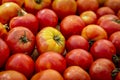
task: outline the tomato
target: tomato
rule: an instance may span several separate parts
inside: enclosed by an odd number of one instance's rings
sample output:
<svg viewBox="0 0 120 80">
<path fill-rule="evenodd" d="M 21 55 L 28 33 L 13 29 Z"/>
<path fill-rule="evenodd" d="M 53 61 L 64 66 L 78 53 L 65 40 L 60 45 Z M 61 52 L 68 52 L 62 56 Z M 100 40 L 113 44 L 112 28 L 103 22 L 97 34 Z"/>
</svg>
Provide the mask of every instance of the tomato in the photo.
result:
<svg viewBox="0 0 120 80">
<path fill-rule="evenodd" d="M 10 51 L 8 46 L 4 40 L 0 38 L 0 68 L 2 68 L 5 64 L 10 54 Z"/>
<path fill-rule="evenodd" d="M 8 3 L 3 3 L 0 7 L 0 22 L 3 24 L 7 24 L 11 18 L 15 17 L 16 15 L 17 17 L 18 11 L 22 10 L 21 9 L 20 6 L 13 2 L 6 2 Z M 9 14 L 11 15 L 8 15 Z"/>
<path fill-rule="evenodd" d="M 89 41 L 91 47 L 91 43 L 92 45 L 93 43 L 94 42 L 101 39 L 107 39 L 108 38 L 107 33 L 104 29 L 99 26 L 95 24 L 89 24 L 91 25 L 86 25 L 88 26 L 84 27 L 81 33 L 81 36 L 85 38 L 85 39 Z"/>
<path fill-rule="evenodd" d="M 89 75 L 90 73 L 91 80 L 112 80 L 112 75 L 111 74 L 113 73 L 111 73 L 115 68 L 115 66 L 113 62 L 108 59 L 104 58 L 100 58 L 96 60 L 92 63 L 92 64 L 89 70 Z"/>
<path fill-rule="evenodd" d="M 0 74 L 0 80 L 27 80 L 27 78 L 21 73 L 17 71 L 13 70 L 7 70 L 5 71 L 1 71 Z"/>
<path fill-rule="evenodd" d="M 119 56 L 120 54 L 120 31 L 116 31 L 118 32 L 114 32 L 109 38 L 109 40 L 113 43 L 116 48 L 116 52 Z"/>
<path fill-rule="evenodd" d="M 67 68 L 66 69 L 64 72 L 63 76 L 65 80 L 91 80 L 91 79 L 89 75 L 85 70 L 78 66 L 71 66 Z"/>
<path fill-rule="evenodd" d="M 66 54 L 65 58 L 68 66 L 79 66 L 84 69 L 87 70 L 88 70 L 93 61 L 93 58 L 91 54 L 83 49 L 74 49 L 72 50 Z M 83 64 L 83 62 L 84 62 L 84 63 Z"/>
<path fill-rule="evenodd" d="M 32 31 L 33 34 L 36 35 L 38 31 L 39 25 L 38 26 L 38 21 L 36 17 L 37 16 L 33 16 L 35 15 L 29 13 L 25 13 L 21 12 L 22 13 L 17 16 L 12 18 L 10 21 L 9 25 L 10 29 L 15 28 L 13 27 L 23 26 L 27 28 Z"/>
<path fill-rule="evenodd" d="M 41 71 L 32 76 L 31 80 L 64 80 L 61 74 L 55 70 L 51 69 L 46 69 L 48 70 Z"/>
<path fill-rule="evenodd" d="M 107 32 L 108 36 L 109 36 L 113 33 L 117 31 L 120 31 L 120 25 L 119 21 L 120 21 L 119 19 L 115 19 L 111 20 L 106 20 L 102 21 L 99 25 Z"/>
<path fill-rule="evenodd" d="M 83 21 L 84 21 L 86 25 L 93 24 L 95 24 L 97 20 L 97 16 L 95 12 L 91 11 L 85 11 L 81 13 L 80 16 Z"/>
<path fill-rule="evenodd" d="M 39 10 L 36 15 L 37 18 L 39 22 L 40 28 L 41 29 L 48 26 L 56 27 L 58 23 L 58 16 L 57 15 L 53 10 L 49 9 L 41 9 L 43 10 Z"/>
<path fill-rule="evenodd" d="M 8 35 L 6 39 L 6 42 L 8 45 L 12 54 L 22 52 L 20 53 L 24 53 L 30 55 L 31 55 L 32 52 L 34 48 L 35 44 L 35 37 L 32 32 L 28 29 L 24 27 L 20 26 L 18 27 L 16 27 L 12 29 L 8 32 Z"/>
<path fill-rule="evenodd" d="M 57 30 L 57 29 L 50 26 L 49 26 L 47 27 L 46 27 L 39 31 L 37 35 L 36 36 L 36 47 L 38 51 L 39 54 L 41 54 L 48 51 L 53 51 L 57 52 L 61 54 L 63 54 L 63 53 L 65 49 L 65 39 L 61 32 Z"/>
<path fill-rule="evenodd" d="M 83 37 L 79 35 L 73 35 L 67 39 L 66 42 L 66 51 L 68 52 L 74 49 L 78 48 L 83 49 L 88 51 L 89 49 L 89 44 L 87 40 Z"/>
<path fill-rule="evenodd" d="M 103 16 L 104 15 L 111 14 L 115 15 L 115 12 L 109 7 L 104 6 L 99 8 L 98 8 L 96 12 L 96 13 L 98 16 L 99 17 Z"/>
<path fill-rule="evenodd" d="M 94 43 L 93 44 L 90 49 L 90 52 L 95 60 L 99 58 L 106 58 L 110 60 L 112 60 L 113 55 L 117 54 L 116 53 L 116 49 L 112 42 L 106 39 L 101 39 L 99 40 Z"/>
<path fill-rule="evenodd" d="M 52 8 L 56 13 L 59 19 L 61 20 L 65 17 L 69 15 L 70 15 L 76 14 L 77 9 L 77 5 L 75 0 L 53 0 L 52 4 Z M 66 6 L 66 4 L 67 4 L 67 5 Z"/>
<path fill-rule="evenodd" d="M 29 78 L 33 75 L 34 69 L 34 62 L 31 57 L 25 54 L 21 53 L 17 53 L 15 54 L 14 54 L 8 58 L 8 62 L 7 60 L 5 67 L 5 70 L 15 70 L 23 74 L 28 78 Z"/>
<path fill-rule="evenodd" d="M 52 69 L 56 70 L 61 73 L 63 73 L 64 69 L 65 71 L 66 65 L 66 61 L 64 57 L 58 53 L 49 51 L 47 52 L 46 52 L 40 55 L 37 59 L 35 63 L 35 66 L 36 72 L 42 71 L 48 69 Z"/>
<path fill-rule="evenodd" d="M 75 34 L 80 35 L 82 30 L 85 26 L 85 23 L 84 22 L 79 16 L 75 15 L 70 15 L 66 17 L 60 22 L 60 30 L 62 34 L 63 34 L 66 39 L 67 39 L 72 35 L 77 35 Z"/>
<path fill-rule="evenodd" d="M 36 14 L 38 11 L 43 9 L 44 8 L 49 8 L 51 4 L 51 0 L 24 0 L 24 6 L 25 10 L 29 13 Z"/>
<path fill-rule="evenodd" d="M 95 11 L 99 8 L 99 4 L 98 4 L 97 0 L 86 0 L 88 1 L 84 0 L 78 0 L 76 1 L 77 5 L 77 9 L 79 14 L 82 12 L 90 10 Z M 94 4 L 94 5 L 93 6 L 93 4 Z"/>
</svg>

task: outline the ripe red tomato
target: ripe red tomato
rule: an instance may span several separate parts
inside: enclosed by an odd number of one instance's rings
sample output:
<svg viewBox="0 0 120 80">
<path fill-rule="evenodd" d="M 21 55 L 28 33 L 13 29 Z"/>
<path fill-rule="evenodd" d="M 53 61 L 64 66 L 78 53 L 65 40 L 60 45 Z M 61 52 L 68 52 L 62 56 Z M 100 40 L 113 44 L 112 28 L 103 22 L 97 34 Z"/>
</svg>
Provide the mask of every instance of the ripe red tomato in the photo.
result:
<svg viewBox="0 0 120 80">
<path fill-rule="evenodd" d="M 8 33 L 8 35 L 6 39 L 6 42 L 8 45 L 12 54 L 16 53 L 20 53 L 18 52 L 23 53 L 30 55 L 31 55 L 32 52 L 34 48 L 35 44 L 35 37 L 33 33 L 28 29 L 24 27 L 20 26 L 18 27 L 12 28 Z"/>
<path fill-rule="evenodd" d="M 112 42 L 106 39 L 101 39 L 99 40 L 94 43 L 93 44 L 90 49 L 90 52 L 95 60 L 99 58 L 106 58 L 110 60 L 112 60 L 113 55 L 117 54 L 116 53 L 116 49 Z"/>
<path fill-rule="evenodd" d="M 36 71 L 37 72 L 48 69 L 52 69 L 56 70 L 61 73 L 63 73 L 64 69 L 65 71 L 66 65 L 66 61 L 64 57 L 58 53 L 49 51 L 47 52 L 46 52 L 40 55 L 37 59 L 35 63 L 35 67 Z"/>
<path fill-rule="evenodd" d="M 92 64 L 89 70 L 89 75 L 90 73 L 91 80 L 112 80 L 112 75 L 111 74 L 113 73 L 111 73 L 115 68 L 115 66 L 113 62 L 108 59 L 104 58 L 100 58 L 96 60 L 92 63 Z"/>
<path fill-rule="evenodd" d="M 32 76 L 31 80 L 64 80 L 61 74 L 55 70 L 51 69 L 46 69 L 48 70 L 41 71 Z"/>
<path fill-rule="evenodd" d="M 21 53 L 17 53 L 9 57 L 7 63 L 6 61 L 5 70 L 15 70 L 22 73 L 23 74 L 28 78 L 29 78 L 33 75 L 34 69 L 34 62 L 31 57 L 25 54 Z"/>
<path fill-rule="evenodd" d="M 13 17 L 10 21 L 9 25 L 10 29 L 15 28 L 13 27 L 23 26 L 27 28 L 32 31 L 33 34 L 36 35 L 38 31 L 39 26 L 38 25 L 38 21 L 36 17 L 37 16 L 32 15 L 34 14 L 26 13 L 27 14 L 23 13 L 19 16 Z"/>
<path fill-rule="evenodd" d="M 113 33 L 117 31 L 120 31 L 120 25 L 119 21 L 120 21 L 119 19 L 115 19 L 111 20 L 106 20 L 102 21 L 99 25 L 107 32 L 108 36 L 109 36 Z"/>
<path fill-rule="evenodd" d="M 8 46 L 4 40 L 0 38 L 0 68 L 2 68 L 5 64 L 10 54 L 10 51 Z"/>
<path fill-rule="evenodd" d="M 56 13 L 59 19 L 61 20 L 65 17 L 69 15 L 71 15 L 76 14 L 77 6 L 77 5 L 75 0 L 53 0 L 52 4 L 52 8 Z"/>
<path fill-rule="evenodd" d="M 36 15 L 37 18 L 39 22 L 40 27 L 39 25 L 40 30 L 41 29 L 48 26 L 56 27 L 58 23 L 58 16 L 57 15 L 53 10 L 49 9 L 41 9 L 43 10 L 39 10 Z"/>
<path fill-rule="evenodd" d="M 119 56 L 120 54 L 120 31 L 116 31 L 118 32 L 115 32 L 112 34 L 111 35 L 109 38 L 109 40 L 113 43 L 116 48 L 116 52 Z"/>
<path fill-rule="evenodd" d="M 83 49 L 74 49 L 72 50 L 66 54 L 65 58 L 68 66 L 79 66 L 84 69 L 87 70 L 88 70 L 93 61 L 93 58 L 91 54 L 85 50 Z"/>
<path fill-rule="evenodd" d="M 21 73 L 17 71 L 13 70 L 7 70 L 5 71 L 1 71 L 0 74 L 0 80 L 27 80 L 27 78 Z"/>
<path fill-rule="evenodd" d="M 99 8 L 98 8 L 96 12 L 97 16 L 100 17 L 104 15 L 112 14 L 115 15 L 115 12 L 109 7 L 104 6 Z"/>
<path fill-rule="evenodd" d="M 77 7 L 78 5 L 77 9 L 79 14 L 82 12 L 90 10 L 95 11 L 99 8 L 99 4 L 98 4 L 97 0 L 86 0 L 88 1 L 84 0 L 79 0 L 75 1 L 77 2 Z M 93 6 L 93 4 L 94 4 L 94 5 Z"/>
<path fill-rule="evenodd" d="M 68 52 L 74 49 L 79 48 L 83 49 L 88 51 L 89 49 L 89 42 L 83 37 L 79 35 L 73 35 L 67 39 L 66 42 L 66 51 Z"/>
<path fill-rule="evenodd" d="M 60 30 L 62 34 L 63 34 L 66 39 L 67 39 L 72 35 L 81 34 L 82 29 L 85 27 L 85 23 L 83 21 L 79 16 L 75 15 L 70 15 L 66 17 L 61 21 L 60 26 Z"/>
<path fill-rule="evenodd" d="M 89 75 L 85 70 L 78 66 L 71 66 L 67 68 L 66 69 L 64 72 L 63 76 L 65 80 L 91 80 L 91 79 Z"/>
</svg>

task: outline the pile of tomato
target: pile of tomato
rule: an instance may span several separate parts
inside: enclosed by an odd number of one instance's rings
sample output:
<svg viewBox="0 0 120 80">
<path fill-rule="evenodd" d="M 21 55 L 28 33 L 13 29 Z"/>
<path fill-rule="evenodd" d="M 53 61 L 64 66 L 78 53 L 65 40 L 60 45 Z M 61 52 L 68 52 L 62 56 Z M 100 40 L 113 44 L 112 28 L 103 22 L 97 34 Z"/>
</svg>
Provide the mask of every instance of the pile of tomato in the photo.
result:
<svg viewBox="0 0 120 80">
<path fill-rule="evenodd" d="M 0 0 L 0 80 L 120 80 L 120 0 Z"/>
</svg>

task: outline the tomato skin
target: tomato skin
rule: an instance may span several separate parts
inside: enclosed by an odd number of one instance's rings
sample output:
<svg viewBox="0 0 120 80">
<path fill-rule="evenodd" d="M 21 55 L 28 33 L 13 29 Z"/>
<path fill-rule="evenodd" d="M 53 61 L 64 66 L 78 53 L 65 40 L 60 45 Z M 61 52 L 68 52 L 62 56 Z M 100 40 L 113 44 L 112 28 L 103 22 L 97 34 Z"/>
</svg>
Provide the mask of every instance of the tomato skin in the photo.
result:
<svg viewBox="0 0 120 80">
<path fill-rule="evenodd" d="M 64 80 L 61 74 L 55 70 L 51 69 L 46 69 L 48 70 L 41 71 L 32 76 L 31 80 Z"/>
<path fill-rule="evenodd" d="M 24 27 L 20 26 L 18 27 L 16 27 L 12 29 L 8 32 L 8 35 L 6 39 L 6 42 L 8 45 L 12 54 L 18 53 L 21 52 L 19 53 L 24 53 L 30 55 L 31 55 L 32 52 L 34 48 L 35 44 L 35 37 L 33 33 L 28 29 Z"/>
<path fill-rule="evenodd" d="M 64 57 L 58 53 L 50 51 L 49 51 L 47 52 L 46 52 L 40 55 L 37 59 L 35 63 L 35 68 L 37 73 L 38 72 L 48 69 L 53 69 L 59 72 L 59 73 L 63 73 L 63 72 L 66 68 L 66 61 Z"/>
<path fill-rule="evenodd" d="M 33 75 L 34 69 L 34 62 L 31 57 L 25 54 L 21 53 L 18 53 L 14 54 L 8 58 L 8 62 L 7 60 L 5 67 L 5 70 L 15 70 L 22 73 L 23 74 L 28 78 L 29 78 Z"/>
<path fill-rule="evenodd" d="M 17 71 L 13 70 L 7 70 L 5 71 L 1 71 L 0 74 L 0 80 L 27 80 L 27 78 L 21 73 Z"/>
<path fill-rule="evenodd" d="M 0 38 L 0 68 L 4 66 L 10 54 L 10 51 L 8 46 L 4 40 Z"/>
<path fill-rule="evenodd" d="M 89 75 L 85 70 L 78 66 L 71 66 L 67 68 L 65 69 L 67 70 L 65 70 L 63 75 L 64 79 L 65 80 L 91 80 L 90 76 Z"/>
<path fill-rule="evenodd" d="M 83 49 L 87 51 L 88 51 L 89 47 L 89 44 L 87 40 L 83 37 L 79 35 L 73 35 L 67 39 L 66 42 L 66 48 L 67 52 L 68 52 L 74 49 L 79 48 Z"/>
<path fill-rule="evenodd" d="M 112 34 L 111 35 L 109 38 L 109 40 L 113 43 L 116 48 L 116 52 L 119 56 L 120 54 L 120 31 L 118 31 Z"/>
<path fill-rule="evenodd" d="M 108 59 L 104 58 L 100 58 L 96 60 L 92 63 L 92 64 L 89 70 L 89 75 L 90 73 L 91 80 L 112 80 L 112 76 L 110 75 L 113 73 L 111 73 L 115 68 L 115 66 L 113 62 Z"/>
<path fill-rule="evenodd" d="M 89 70 L 89 68 L 93 61 L 93 59 L 92 55 L 88 52 L 82 49 L 74 49 L 72 50 L 66 54 L 65 58 L 68 66 L 79 66 L 85 70 Z M 84 62 L 84 63 L 83 64 L 83 62 Z"/>
<path fill-rule="evenodd" d="M 90 52 L 95 60 L 99 58 L 106 58 L 110 60 L 112 60 L 113 55 L 117 54 L 116 53 L 116 49 L 112 42 L 106 39 L 101 39 L 97 41 L 91 46 L 90 51 Z"/>
<path fill-rule="evenodd" d="M 115 80 L 120 80 L 120 72 L 118 72 L 115 78 Z"/>
<path fill-rule="evenodd" d="M 36 35 L 38 31 L 39 26 L 38 25 L 38 21 L 36 17 L 37 16 L 35 16 L 32 14 L 28 13 L 24 14 L 23 12 L 23 16 L 19 16 L 13 17 L 10 21 L 9 25 L 10 29 L 14 28 L 15 27 L 23 26 L 27 28 L 32 31 L 33 34 Z"/>
</svg>

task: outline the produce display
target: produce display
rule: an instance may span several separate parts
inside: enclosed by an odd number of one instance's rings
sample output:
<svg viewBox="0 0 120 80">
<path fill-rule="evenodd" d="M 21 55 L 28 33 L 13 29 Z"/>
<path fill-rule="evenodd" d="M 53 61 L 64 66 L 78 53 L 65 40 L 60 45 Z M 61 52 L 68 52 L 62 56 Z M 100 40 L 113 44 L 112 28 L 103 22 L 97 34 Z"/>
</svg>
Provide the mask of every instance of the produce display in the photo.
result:
<svg viewBox="0 0 120 80">
<path fill-rule="evenodd" d="M 0 0 L 0 80 L 120 80 L 120 0 Z"/>
</svg>

